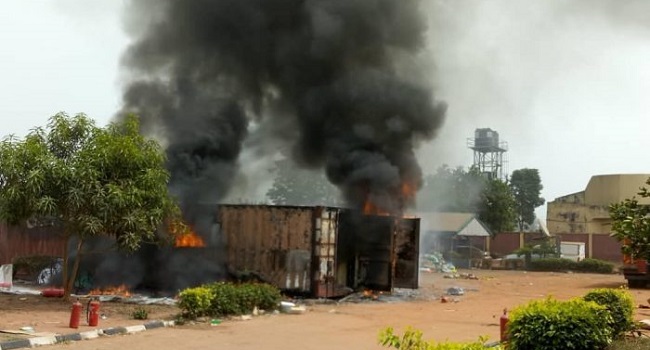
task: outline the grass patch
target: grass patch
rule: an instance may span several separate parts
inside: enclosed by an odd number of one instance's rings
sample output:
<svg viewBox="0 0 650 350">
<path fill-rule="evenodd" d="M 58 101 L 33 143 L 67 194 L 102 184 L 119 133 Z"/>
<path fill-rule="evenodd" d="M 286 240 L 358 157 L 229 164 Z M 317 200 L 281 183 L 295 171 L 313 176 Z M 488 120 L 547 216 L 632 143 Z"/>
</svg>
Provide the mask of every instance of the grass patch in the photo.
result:
<svg viewBox="0 0 650 350">
<path fill-rule="evenodd" d="M 627 338 L 629 339 L 625 339 L 614 341 L 606 350 L 645 350 L 650 349 L 650 338 L 631 338 L 633 339 Z"/>
</svg>

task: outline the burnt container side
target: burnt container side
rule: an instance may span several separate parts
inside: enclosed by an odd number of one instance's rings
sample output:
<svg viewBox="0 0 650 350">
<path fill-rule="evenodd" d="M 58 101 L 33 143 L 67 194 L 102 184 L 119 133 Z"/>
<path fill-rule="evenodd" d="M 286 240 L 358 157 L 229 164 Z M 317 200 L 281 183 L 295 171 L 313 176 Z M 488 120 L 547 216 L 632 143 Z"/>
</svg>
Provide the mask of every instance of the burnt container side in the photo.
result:
<svg viewBox="0 0 650 350">
<path fill-rule="evenodd" d="M 217 221 L 226 244 L 227 264 L 230 273 L 242 274 L 253 273 L 266 282 L 274 285 L 283 290 L 310 293 L 312 286 L 312 254 L 314 250 L 314 223 L 315 207 L 292 207 L 257 205 L 222 205 L 217 208 Z"/>
</svg>

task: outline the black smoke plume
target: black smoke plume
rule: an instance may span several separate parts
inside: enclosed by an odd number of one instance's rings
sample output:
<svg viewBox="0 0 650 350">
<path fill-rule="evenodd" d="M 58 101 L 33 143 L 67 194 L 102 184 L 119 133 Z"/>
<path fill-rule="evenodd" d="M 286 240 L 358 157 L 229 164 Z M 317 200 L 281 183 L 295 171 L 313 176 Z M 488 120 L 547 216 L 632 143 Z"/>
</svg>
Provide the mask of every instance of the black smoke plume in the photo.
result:
<svg viewBox="0 0 650 350">
<path fill-rule="evenodd" d="M 281 139 L 292 146 L 292 157 L 301 166 L 324 169 L 330 181 L 339 187 L 351 206 L 360 207 L 367 198 L 385 211 L 398 212 L 410 199 L 401 195 L 403 183 L 417 189 L 421 182 L 421 170 L 413 153 L 418 141 L 432 138 L 442 122 L 446 106 L 436 102 L 429 88 L 406 74 L 423 45 L 426 28 L 419 0 L 163 0 L 149 1 L 137 0 L 128 5 L 127 22 L 134 40 L 124 55 L 123 63 L 131 78 L 124 91 L 124 111 L 140 114 L 145 132 L 162 136 L 166 143 L 173 189 L 180 197 L 185 210 L 195 203 L 217 201 L 225 196 L 238 170 L 237 161 L 252 122 L 272 127 L 257 132 L 267 138 Z"/>
</svg>

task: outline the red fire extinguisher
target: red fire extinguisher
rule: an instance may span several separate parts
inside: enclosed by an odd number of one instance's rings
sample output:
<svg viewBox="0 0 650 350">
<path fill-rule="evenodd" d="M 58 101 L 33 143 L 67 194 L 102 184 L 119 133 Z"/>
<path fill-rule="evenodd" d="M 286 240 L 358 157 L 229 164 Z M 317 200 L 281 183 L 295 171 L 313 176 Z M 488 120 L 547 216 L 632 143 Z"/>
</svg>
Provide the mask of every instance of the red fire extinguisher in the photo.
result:
<svg viewBox="0 0 650 350">
<path fill-rule="evenodd" d="M 508 336 L 507 332 L 507 328 L 509 320 L 509 318 L 507 314 L 507 309 L 504 309 L 503 314 L 500 318 L 500 340 L 502 343 L 507 341 Z"/>
<path fill-rule="evenodd" d="M 75 328 L 75 329 L 79 327 L 80 317 L 81 315 L 82 305 L 79 301 L 79 299 L 77 299 L 72 305 L 69 327 L 71 328 Z"/>
<path fill-rule="evenodd" d="M 88 302 L 87 313 L 87 321 L 89 326 L 94 327 L 98 325 L 99 317 L 100 304 L 99 300 L 92 300 Z"/>
</svg>

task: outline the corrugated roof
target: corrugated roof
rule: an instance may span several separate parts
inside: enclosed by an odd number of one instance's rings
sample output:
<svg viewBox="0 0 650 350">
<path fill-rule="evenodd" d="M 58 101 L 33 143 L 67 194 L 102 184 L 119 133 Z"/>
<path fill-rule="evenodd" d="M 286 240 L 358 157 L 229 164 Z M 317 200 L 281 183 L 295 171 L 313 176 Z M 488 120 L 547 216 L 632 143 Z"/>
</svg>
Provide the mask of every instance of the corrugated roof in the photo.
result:
<svg viewBox="0 0 650 350">
<path fill-rule="evenodd" d="M 472 213 L 453 213 L 431 212 L 423 213 L 425 212 L 416 214 L 421 220 L 420 227 L 423 232 L 431 231 L 436 232 L 445 232 L 457 234 L 463 236 L 489 236 L 490 232 L 484 224 Z"/>
</svg>

